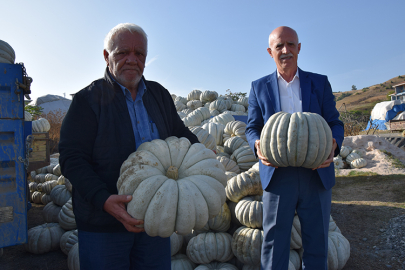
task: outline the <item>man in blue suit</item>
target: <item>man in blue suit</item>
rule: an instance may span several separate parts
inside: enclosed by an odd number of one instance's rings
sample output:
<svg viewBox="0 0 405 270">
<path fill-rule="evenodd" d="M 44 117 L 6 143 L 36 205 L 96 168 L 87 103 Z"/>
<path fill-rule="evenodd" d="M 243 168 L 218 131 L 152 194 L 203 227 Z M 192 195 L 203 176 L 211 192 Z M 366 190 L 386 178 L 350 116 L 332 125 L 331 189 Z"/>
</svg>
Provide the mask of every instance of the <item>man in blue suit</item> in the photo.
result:
<svg viewBox="0 0 405 270">
<path fill-rule="evenodd" d="M 327 269 L 328 239 L 328 232 L 331 202 L 331 189 L 335 183 L 333 157 L 339 153 L 344 137 L 344 127 L 339 118 L 330 84 L 326 76 L 303 71 L 298 68 L 297 61 L 301 46 L 299 42 L 297 33 L 291 28 L 283 26 L 275 29 L 270 35 L 268 52 L 275 62 L 277 67 L 277 71 L 253 82 L 249 97 L 249 111 L 246 135 L 250 146 L 261 161 L 259 166 L 263 192 L 263 203 L 264 207 L 263 224 L 264 238 L 262 248 L 261 269 L 284 270 L 288 268 L 292 222 L 296 210 L 300 220 L 303 246 L 303 269 L 311 269 L 318 270 Z M 331 128 L 333 137 L 333 148 L 327 160 L 317 168 L 311 169 L 300 167 L 277 167 L 269 162 L 260 152 L 260 135 L 263 127 L 270 116 L 280 111 L 291 113 L 298 112 L 310 112 L 319 114 L 324 118 Z"/>
</svg>

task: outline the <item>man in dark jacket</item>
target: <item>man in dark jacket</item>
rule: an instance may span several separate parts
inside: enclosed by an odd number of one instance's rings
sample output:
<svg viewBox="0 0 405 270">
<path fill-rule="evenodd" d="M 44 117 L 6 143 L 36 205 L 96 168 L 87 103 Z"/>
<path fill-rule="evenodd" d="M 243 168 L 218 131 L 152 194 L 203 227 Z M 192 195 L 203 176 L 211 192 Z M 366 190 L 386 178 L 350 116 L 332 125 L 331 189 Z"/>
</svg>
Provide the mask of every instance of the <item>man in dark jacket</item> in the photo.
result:
<svg viewBox="0 0 405 270">
<path fill-rule="evenodd" d="M 107 66 L 104 78 L 95 81 L 75 95 L 62 125 L 59 147 L 61 168 L 64 176 L 70 180 L 73 186 L 73 208 L 78 229 L 80 265 L 82 269 L 170 269 L 170 238 L 150 237 L 138 226 L 144 222 L 133 218 L 126 212 L 126 205 L 133 197 L 125 195 L 118 195 L 116 184 L 118 179 L 121 165 L 142 143 L 156 139 L 164 139 L 170 136 L 185 137 L 192 143 L 198 142 L 197 137 L 185 127 L 178 115 L 169 92 L 158 83 L 144 80 L 143 74 L 147 53 L 147 36 L 141 27 L 129 23 L 116 25 L 107 35 L 104 42 L 104 56 Z"/>
</svg>

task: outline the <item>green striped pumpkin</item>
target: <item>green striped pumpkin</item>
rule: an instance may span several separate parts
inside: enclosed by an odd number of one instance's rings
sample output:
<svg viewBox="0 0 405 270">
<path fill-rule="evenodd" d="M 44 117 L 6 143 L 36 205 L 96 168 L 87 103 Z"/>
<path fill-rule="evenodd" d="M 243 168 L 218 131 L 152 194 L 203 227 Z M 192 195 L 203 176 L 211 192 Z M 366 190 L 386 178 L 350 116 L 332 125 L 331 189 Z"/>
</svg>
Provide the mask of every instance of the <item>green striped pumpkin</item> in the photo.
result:
<svg viewBox="0 0 405 270">
<path fill-rule="evenodd" d="M 291 166 L 296 167 L 315 168 L 321 165 L 328 157 L 331 152 L 333 140 L 331 129 L 325 120 L 319 115 L 315 113 L 301 112 L 294 113 L 278 112 L 270 117 L 262 130 L 260 138 L 260 149 L 262 154 L 273 164 L 279 167 L 286 167 Z"/>
</svg>

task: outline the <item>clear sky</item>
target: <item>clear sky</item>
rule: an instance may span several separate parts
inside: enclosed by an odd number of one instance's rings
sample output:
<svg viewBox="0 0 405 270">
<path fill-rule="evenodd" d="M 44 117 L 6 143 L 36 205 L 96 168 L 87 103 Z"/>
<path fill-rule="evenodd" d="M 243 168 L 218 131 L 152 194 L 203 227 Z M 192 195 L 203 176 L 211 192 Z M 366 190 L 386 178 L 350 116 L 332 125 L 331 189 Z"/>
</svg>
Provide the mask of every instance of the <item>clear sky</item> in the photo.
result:
<svg viewBox="0 0 405 270">
<path fill-rule="evenodd" d="M 159 82 L 173 94 L 185 96 L 193 89 L 216 91 L 224 95 L 229 88 L 232 92 L 249 92 L 252 81 L 276 71 L 275 63 L 265 50 L 268 46 L 268 36 L 273 29 L 282 25 L 290 26 L 297 31 L 302 45 L 298 63 L 300 69 L 327 75 L 335 92 L 350 90 L 352 85 L 356 85 L 358 89 L 379 83 L 405 73 L 405 0 L 369 1 L 342 0 L 336 1 L 317 1 L 313 0 L 297 1 L 274 1 L 210 0 L 200 1 L 160 0 L 70 1 L 41 0 L 11 1 L 1 0 L 0 39 L 9 43 L 16 51 L 16 62 L 24 62 L 28 75 L 33 78 L 31 99 L 48 94 L 54 94 L 68 97 L 104 75 L 105 63 L 102 55 L 104 38 L 111 28 L 122 22 L 130 22 L 140 25 L 148 35 L 149 44 L 147 62 L 144 74 L 147 79 Z"/>
</svg>

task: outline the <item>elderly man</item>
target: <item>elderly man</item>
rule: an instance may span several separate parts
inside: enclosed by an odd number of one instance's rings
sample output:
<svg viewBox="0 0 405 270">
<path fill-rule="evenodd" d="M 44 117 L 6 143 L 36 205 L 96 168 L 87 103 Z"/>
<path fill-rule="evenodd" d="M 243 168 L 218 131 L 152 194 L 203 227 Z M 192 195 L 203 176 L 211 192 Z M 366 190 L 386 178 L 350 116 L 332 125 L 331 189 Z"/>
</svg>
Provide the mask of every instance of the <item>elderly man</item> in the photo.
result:
<svg viewBox="0 0 405 270">
<path fill-rule="evenodd" d="M 298 68 L 297 61 L 301 46 L 299 42 L 297 33 L 291 28 L 283 26 L 275 29 L 270 35 L 268 52 L 275 62 L 277 67 L 275 72 L 253 82 L 249 98 L 249 112 L 246 133 L 250 145 L 261 161 L 260 165 L 260 174 L 262 183 L 264 212 L 263 221 L 264 239 L 262 247 L 262 254 L 261 265 L 262 269 L 283 270 L 288 269 L 289 259 L 291 230 L 294 215 L 296 210 L 300 220 L 304 252 L 303 257 L 303 269 L 312 269 L 316 270 L 327 269 L 328 239 L 328 231 L 331 202 L 331 189 L 335 183 L 333 156 L 338 154 L 343 140 L 344 131 L 343 124 L 339 119 L 339 114 L 335 107 L 334 97 L 327 76 L 306 72 Z M 290 113 L 299 112 L 312 112 L 321 115 L 332 129 L 333 141 L 333 148 L 327 160 L 317 168 L 311 169 L 300 167 L 290 167 L 278 168 L 269 162 L 260 152 L 260 133 L 266 121 L 275 113 L 281 111 Z"/>
<path fill-rule="evenodd" d="M 121 165 L 142 143 L 156 139 L 164 139 L 170 136 L 185 137 L 192 143 L 198 142 L 197 137 L 186 128 L 177 113 L 169 92 L 158 83 L 145 80 L 143 74 L 147 52 L 147 37 L 142 28 L 134 24 L 125 23 L 117 25 L 107 35 L 104 42 L 104 56 L 107 66 L 104 78 L 94 81 L 75 95 L 62 125 L 59 147 L 62 172 L 64 176 L 70 180 L 73 186 L 73 208 L 78 229 L 80 265 L 82 269 L 170 269 L 171 265 L 170 238 L 150 237 L 141 228 L 135 227 L 144 221 L 132 218 L 126 211 L 126 204 L 133 198 L 125 195 L 117 195 L 117 182 Z"/>
</svg>

